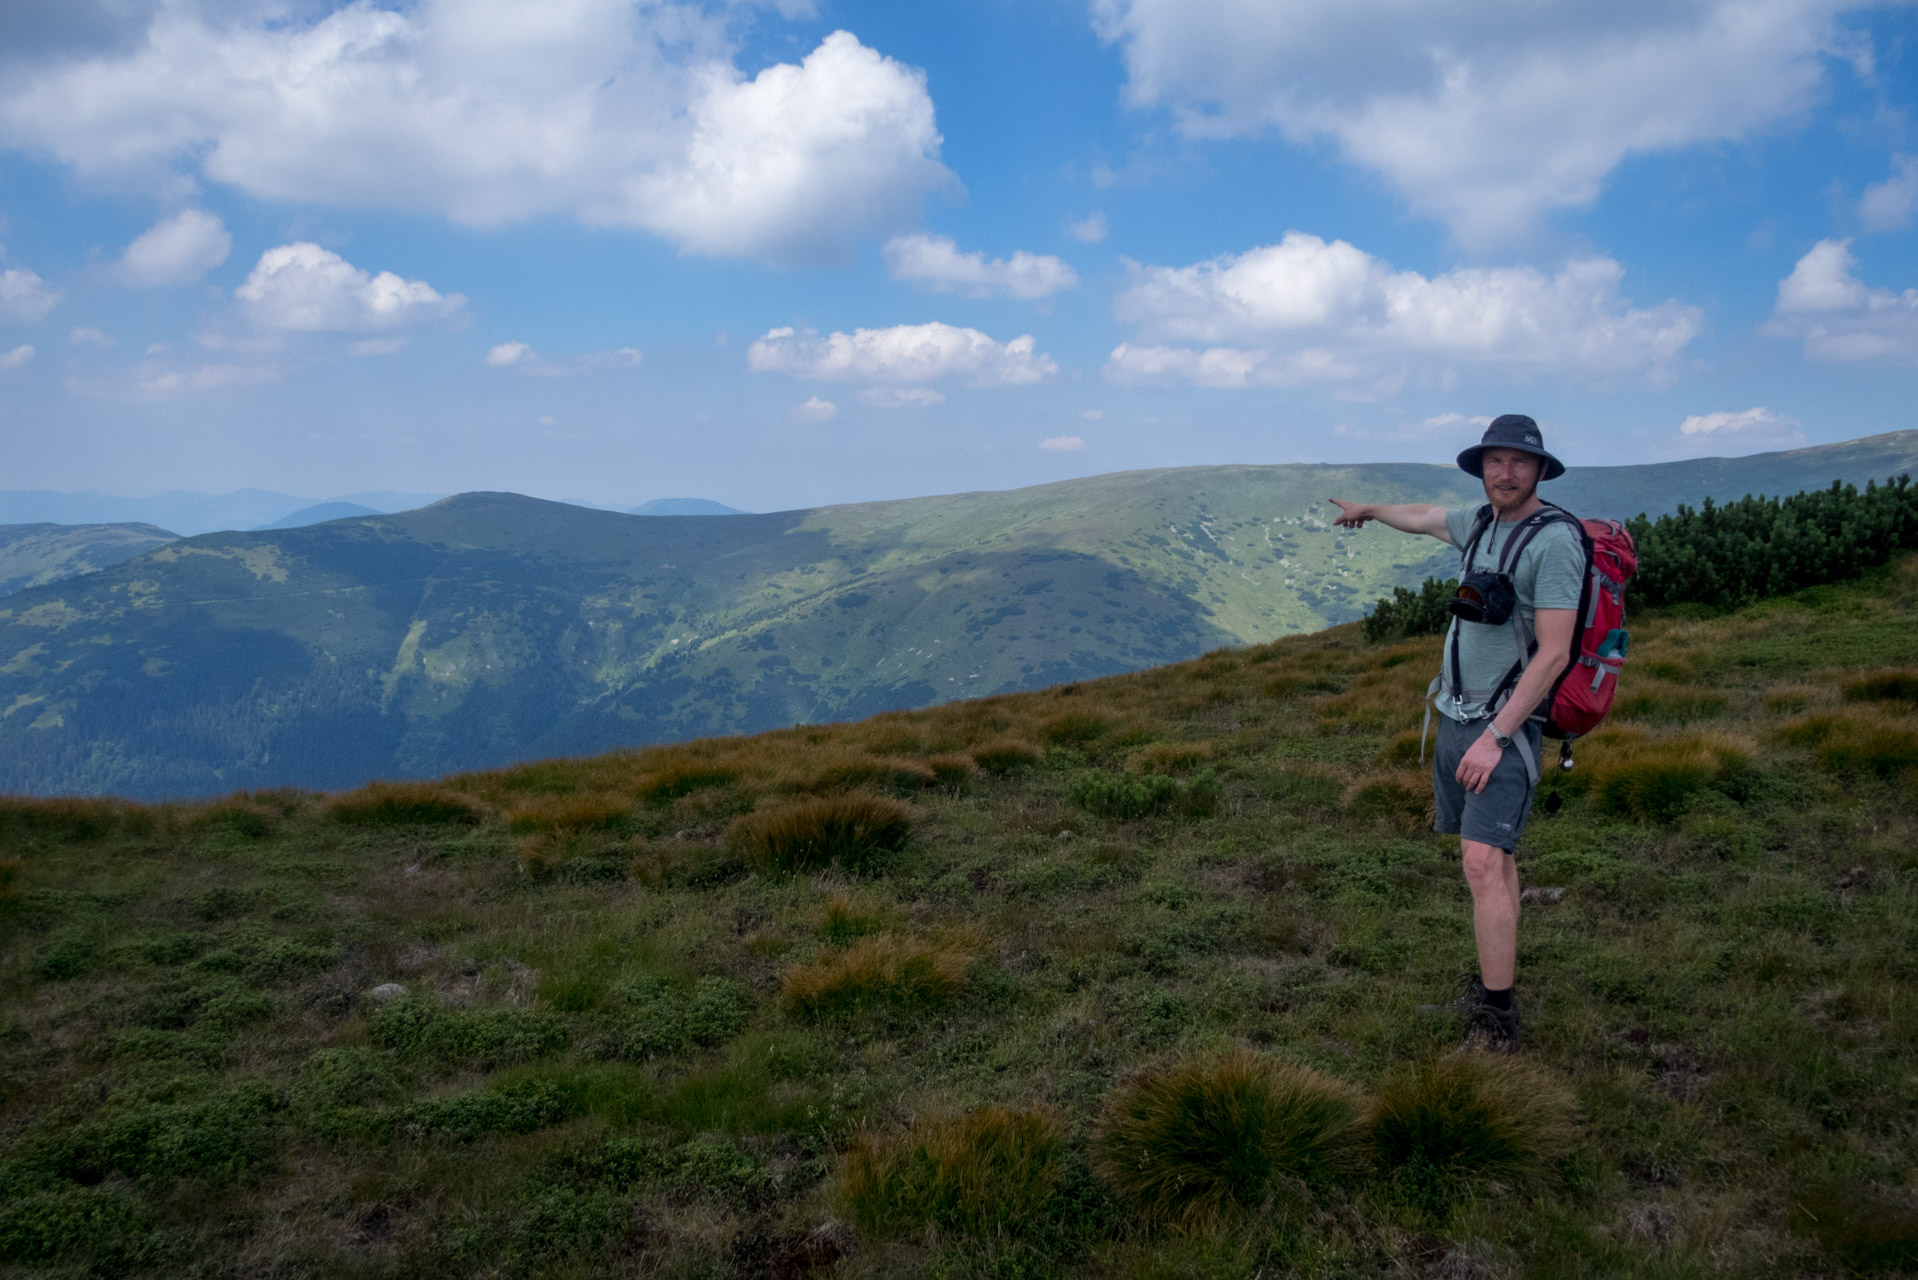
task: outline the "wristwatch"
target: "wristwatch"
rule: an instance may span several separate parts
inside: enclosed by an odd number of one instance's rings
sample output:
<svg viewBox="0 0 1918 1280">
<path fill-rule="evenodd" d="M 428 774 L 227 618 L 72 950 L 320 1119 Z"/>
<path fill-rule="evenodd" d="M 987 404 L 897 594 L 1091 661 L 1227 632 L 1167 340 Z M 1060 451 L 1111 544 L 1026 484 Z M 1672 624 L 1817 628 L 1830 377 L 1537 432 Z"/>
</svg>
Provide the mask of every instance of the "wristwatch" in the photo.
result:
<svg viewBox="0 0 1918 1280">
<path fill-rule="evenodd" d="M 1488 726 L 1488 731 L 1501 750 L 1509 748 L 1514 740 L 1494 723 Z"/>
</svg>

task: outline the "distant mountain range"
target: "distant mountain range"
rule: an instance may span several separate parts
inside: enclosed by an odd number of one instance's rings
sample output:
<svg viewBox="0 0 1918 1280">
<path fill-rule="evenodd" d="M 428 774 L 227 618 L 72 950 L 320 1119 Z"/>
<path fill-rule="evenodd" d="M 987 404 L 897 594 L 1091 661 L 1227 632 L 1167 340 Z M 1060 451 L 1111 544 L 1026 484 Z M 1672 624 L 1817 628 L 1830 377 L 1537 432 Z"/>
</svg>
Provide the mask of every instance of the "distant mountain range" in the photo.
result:
<svg viewBox="0 0 1918 1280">
<path fill-rule="evenodd" d="M 189 536 L 216 531 L 290 528 L 356 514 L 388 514 L 429 505 L 446 495 L 367 491 L 321 501 L 253 488 L 224 494 L 172 491 L 145 498 L 127 498 L 92 492 L 64 493 L 46 490 L 0 490 L 0 523 L 51 523 L 68 525 L 146 523 Z M 648 515 L 706 515 L 739 514 L 735 509 L 707 499 L 667 497 L 626 509 L 582 502 L 573 505 Z"/>
<path fill-rule="evenodd" d="M 1352 619 L 1383 591 L 1453 567 L 1448 548 L 1374 527 L 1356 535 L 1332 529 L 1326 497 L 1461 503 L 1479 499 L 1477 484 L 1454 468 L 1408 464 L 1201 467 L 1122 473 L 1006 492 L 951 495 L 770 514 L 646 518 L 497 493 L 462 494 L 421 509 L 289 529 L 186 537 L 121 564 L 0 599 L 0 791 L 188 794 L 262 785 L 348 786 L 374 776 L 424 776 L 545 756 L 841 718 L 1136 669 Z M 1776 493 L 1918 471 L 1918 431 L 1778 454 L 1573 471 L 1546 494 L 1580 512 L 1628 515 L 1757 491 Z"/>
</svg>

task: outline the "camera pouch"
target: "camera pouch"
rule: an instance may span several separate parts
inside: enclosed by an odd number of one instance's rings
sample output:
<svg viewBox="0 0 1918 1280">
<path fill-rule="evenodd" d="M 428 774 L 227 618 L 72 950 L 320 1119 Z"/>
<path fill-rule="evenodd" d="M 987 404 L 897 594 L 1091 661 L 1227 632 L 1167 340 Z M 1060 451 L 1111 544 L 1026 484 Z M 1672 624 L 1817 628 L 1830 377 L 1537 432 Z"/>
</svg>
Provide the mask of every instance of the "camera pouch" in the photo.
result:
<svg viewBox="0 0 1918 1280">
<path fill-rule="evenodd" d="M 1509 622 L 1517 603 L 1516 591 L 1512 578 L 1506 574 L 1484 570 L 1473 570 L 1463 576 L 1448 607 L 1452 615 L 1464 621 L 1483 625 L 1502 626 Z"/>
</svg>

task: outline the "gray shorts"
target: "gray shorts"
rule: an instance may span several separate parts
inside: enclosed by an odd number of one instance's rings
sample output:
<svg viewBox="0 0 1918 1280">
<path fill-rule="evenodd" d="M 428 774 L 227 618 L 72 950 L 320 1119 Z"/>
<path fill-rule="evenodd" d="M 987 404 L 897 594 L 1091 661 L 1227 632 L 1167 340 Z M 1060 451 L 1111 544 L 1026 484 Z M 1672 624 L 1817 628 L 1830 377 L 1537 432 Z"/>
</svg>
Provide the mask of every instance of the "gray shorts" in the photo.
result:
<svg viewBox="0 0 1918 1280">
<path fill-rule="evenodd" d="M 1510 853 L 1520 840 L 1531 810 L 1535 791 L 1517 746 L 1507 749 L 1482 793 L 1470 793 L 1456 778 L 1455 773 L 1466 750 L 1484 734 L 1490 720 L 1463 724 L 1440 714 L 1433 774 L 1435 801 L 1435 831 L 1502 848 Z M 1528 720 L 1521 731 L 1530 742 L 1535 760 L 1540 759 L 1541 731 L 1538 722 Z"/>
</svg>

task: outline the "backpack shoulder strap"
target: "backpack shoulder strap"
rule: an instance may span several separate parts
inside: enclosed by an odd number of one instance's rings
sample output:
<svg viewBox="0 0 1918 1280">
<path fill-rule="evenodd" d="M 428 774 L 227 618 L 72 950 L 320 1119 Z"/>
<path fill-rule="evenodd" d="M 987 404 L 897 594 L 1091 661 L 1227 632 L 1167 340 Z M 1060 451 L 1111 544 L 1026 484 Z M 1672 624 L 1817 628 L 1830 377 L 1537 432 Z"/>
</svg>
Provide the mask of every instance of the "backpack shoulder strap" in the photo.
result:
<svg viewBox="0 0 1918 1280">
<path fill-rule="evenodd" d="M 1495 519 L 1495 511 L 1489 502 L 1482 505 L 1475 517 L 1462 551 L 1463 571 L 1469 571 L 1479 543 L 1486 531 L 1490 529 Z"/>
</svg>

